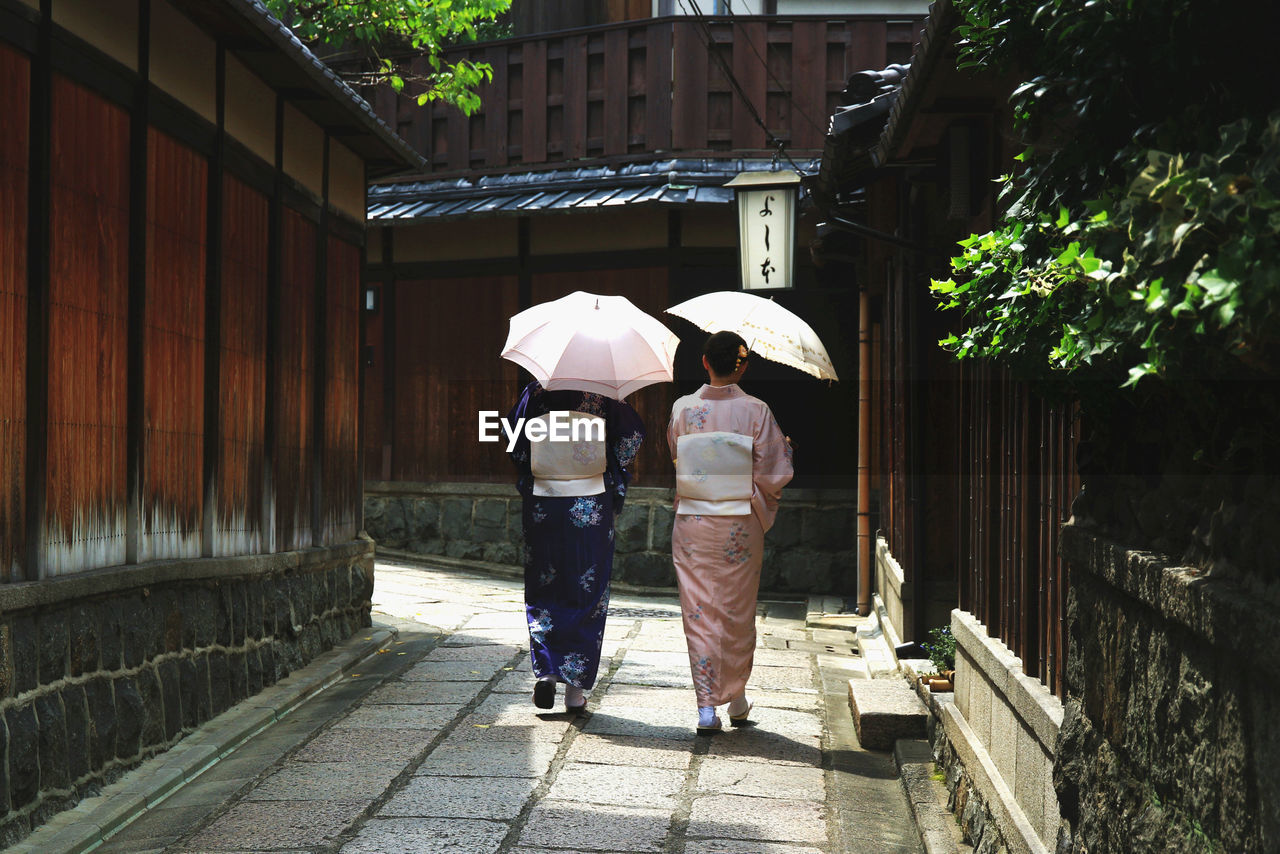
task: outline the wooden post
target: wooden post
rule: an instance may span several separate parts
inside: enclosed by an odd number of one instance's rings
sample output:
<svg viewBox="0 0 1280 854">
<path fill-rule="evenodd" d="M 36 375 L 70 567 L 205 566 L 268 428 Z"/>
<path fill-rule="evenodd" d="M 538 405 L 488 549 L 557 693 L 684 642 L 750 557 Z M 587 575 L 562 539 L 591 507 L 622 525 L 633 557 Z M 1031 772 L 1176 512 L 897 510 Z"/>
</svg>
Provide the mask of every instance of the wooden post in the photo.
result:
<svg viewBox="0 0 1280 854">
<path fill-rule="evenodd" d="M 278 349 L 283 263 L 282 242 L 283 238 L 284 144 L 285 99 L 277 93 L 275 109 L 274 174 L 271 195 L 268 201 L 268 268 L 267 273 L 265 362 L 262 485 L 262 553 L 273 553 L 276 549 L 275 499 L 275 479 L 277 416 L 276 400 L 278 395 L 280 366 Z"/>
<path fill-rule="evenodd" d="M 130 200 L 127 344 L 126 515 L 126 563 L 133 564 L 139 561 L 143 524 L 143 513 L 145 410 L 145 333 L 147 270 L 148 143 L 150 106 L 149 53 L 151 13 L 151 0 L 139 0 L 138 60 L 139 80 L 131 117 L 130 158 Z"/>
<path fill-rule="evenodd" d="M 859 294 L 859 332 L 858 445 L 857 520 L 858 614 L 865 616 L 871 612 L 871 569 L 874 556 L 870 517 L 871 403 L 871 315 L 869 294 L 864 288 Z"/>
<path fill-rule="evenodd" d="M 393 265 L 395 228 L 383 227 L 381 244 L 383 265 L 389 271 L 382 287 L 381 298 L 383 354 L 383 444 L 380 469 L 381 480 L 390 481 L 392 476 L 395 447 L 395 358 L 396 338 L 395 331 L 396 279 Z"/>
<path fill-rule="evenodd" d="M 315 270 L 316 306 L 313 330 L 312 374 L 313 378 L 312 398 L 313 408 L 311 447 L 312 475 L 311 508 L 312 546 L 326 545 L 323 517 L 323 504 L 325 457 L 325 415 L 329 377 L 327 369 L 329 300 L 328 271 L 329 194 L 331 158 L 331 136 L 325 132 L 322 159 L 322 198 L 315 249 L 316 257 Z"/>
<path fill-rule="evenodd" d="M 216 136 L 208 174 L 207 209 L 204 401 L 202 542 L 201 553 L 203 557 L 214 557 L 218 509 L 218 478 L 221 467 L 222 448 L 220 379 L 222 340 L 222 300 L 224 175 L 226 140 L 225 125 L 225 90 L 226 48 L 219 39 L 216 56 Z"/>
<path fill-rule="evenodd" d="M 28 179 L 27 274 L 26 428 L 25 433 L 26 460 L 25 553 L 21 575 L 10 580 L 36 580 L 44 576 L 46 547 L 45 525 L 47 508 L 49 380 L 50 269 L 52 70 L 52 0 L 41 0 L 37 48 L 31 66 L 28 149 L 29 167 Z"/>
</svg>

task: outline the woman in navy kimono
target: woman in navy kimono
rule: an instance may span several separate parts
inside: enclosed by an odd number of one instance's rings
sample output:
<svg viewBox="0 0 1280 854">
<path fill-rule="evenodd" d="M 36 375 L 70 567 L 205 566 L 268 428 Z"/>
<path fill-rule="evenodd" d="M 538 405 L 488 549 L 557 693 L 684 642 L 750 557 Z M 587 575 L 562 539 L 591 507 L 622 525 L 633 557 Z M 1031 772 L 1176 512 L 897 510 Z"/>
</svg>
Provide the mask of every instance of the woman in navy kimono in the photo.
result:
<svg viewBox="0 0 1280 854">
<path fill-rule="evenodd" d="M 556 489 L 558 482 L 535 478 L 531 465 L 531 442 L 522 429 L 511 456 L 519 472 L 517 486 L 523 498 L 525 597 L 533 668 L 536 680 L 533 698 L 537 708 L 553 708 L 557 682 L 564 682 L 566 710 L 579 711 L 587 704 L 583 692 L 593 686 L 598 669 L 609 600 L 614 544 L 614 519 L 622 508 L 630 475 L 627 471 L 645 435 L 641 418 L 628 404 L 594 393 L 570 390 L 547 391 L 537 381 L 528 384 L 507 420 L 511 423 L 565 411 L 597 416 L 605 422 L 603 474 L 578 488 Z"/>
</svg>

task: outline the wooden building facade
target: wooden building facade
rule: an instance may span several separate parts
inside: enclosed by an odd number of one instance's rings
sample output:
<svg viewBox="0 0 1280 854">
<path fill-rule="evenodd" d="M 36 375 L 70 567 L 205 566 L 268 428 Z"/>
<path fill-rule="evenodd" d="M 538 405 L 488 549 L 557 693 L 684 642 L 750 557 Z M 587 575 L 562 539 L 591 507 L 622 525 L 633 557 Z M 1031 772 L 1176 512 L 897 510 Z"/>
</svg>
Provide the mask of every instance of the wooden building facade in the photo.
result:
<svg viewBox="0 0 1280 854">
<path fill-rule="evenodd" d="M 8 3 L 0 59 L 7 100 L 4 155 L 5 327 L 5 477 L 1 570 L 6 581 L 30 580 L 135 562 L 270 552 L 353 538 L 357 529 L 358 300 L 368 151 L 354 150 L 331 120 L 269 85 L 232 47 L 167 1 L 41 4 Z M 377 157 L 405 168 L 411 160 L 384 135 Z M 358 126 L 355 103 L 324 108 Z"/>
<path fill-rule="evenodd" d="M 119 767 L 138 762 L 367 623 L 373 551 L 360 532 L 359 309 L 367 179 L 416 166 L 418 161 L 357 97 L 251 0 L 0 0 L 0 341 L 0 693 L 8 767 L 0 793 L 0 843 L 15 840 L 36 821 Z M 268 603 L 303 587 L 309 591 L 283 624 Z"/>
<path fill-rule="evenodd" d="M 873 606 L 893 642 L 931 643 L 930 631 L 947 627 L 957 641 L 954 701 L 935 706 L 938 723 L 935 745 L 958 803 L 970 798 L 995 819 L 987 837 L 1019 850 L 1054 850 L 1060 814 L 1053 784 L 1055 750 L 1066 694 L 1068 634 L 1068 573 L 1061 551 L 1062 532 L 1081 484 L 1075 463 L 1081 428 L 1073 400 L 1044 397 L 1001 367 L 976 361 L 958 362 L 938 344 L 965 321 L 939 310 L 930 280 L 948 278 L 957 241 L 992 229 L 999 215 L 995 181 L 1021 149 L 1009 134 L 1011 81 L 993 73 L 957 69 L 957 12 L 950 1 L 935 3 L 907 75 L 874 96 L 886 99 L 877 111 L 869 100 L 842 119 L 849 129 L 830 138 L 816 189 L 828 221 L 843 239 L 864 247 L 847 273 L 862 281 L 867 351 L 873 360 L 863 397 L 876 502 L 869 508 L 877 533 L 859 544 L 859 559 L 872 576 Z M 856 210 L 845 203 L 857 189 L 866 205 Z M 965 831 L 976 834 L 972 811 L 966 808 Z"/>
<path fill-rule="evenodd" d="M 722 185 L 744 169 L 789 168 L 786 159 L 776 163 L 754 111 L 800 169 L 815 169 L 828 115 L 841 94 L 849 70 L 908 56 L 920 19 L 851 18 L 657 18 L 509 39 L 459 52 L 494 65 L 494 80 L 481 90 L 484 107 L 475 115 L 383 97 L 375 106 L 432 164 L 432 181 L 375 187 L 371 198 L 369 282 L 377 310 L 366 313 L 365 478 L 374 481 L 507 481 L 511 470 L 500 449 L 475 443 L 475 408 L 508 409 L 520 384 L 515 367 L 498 359 L 510 314 L 576 290 L 622 294 L 690 339 L 680 354 L 677 387 L 658 386 L 635 396 L 650 433 L 636 469 L 643 485 L 670 486 L 672 468 L 662 439 L 671 400 L 699 385 L 701 333 L 662 311 L 697 294 L 739 287 L 736 201 Z M 829 281 L 807 258 L 815 221 L 806 207 L 798 225 L 796 287 L 768 294 L 814 322 L 843 376 L 854 369 L 849 320 L 856 306 L 846 283 Z M 793 371 L 757 361 L 749 379 L 776 410 L 852 412 L 851 386 L 811 383 Z M 795 420 L 796 447 L 834 449 L 825 464 L 809 458 L 807 485 L 850 487 L 854 471 L 847 424 Z"/>
</svg>

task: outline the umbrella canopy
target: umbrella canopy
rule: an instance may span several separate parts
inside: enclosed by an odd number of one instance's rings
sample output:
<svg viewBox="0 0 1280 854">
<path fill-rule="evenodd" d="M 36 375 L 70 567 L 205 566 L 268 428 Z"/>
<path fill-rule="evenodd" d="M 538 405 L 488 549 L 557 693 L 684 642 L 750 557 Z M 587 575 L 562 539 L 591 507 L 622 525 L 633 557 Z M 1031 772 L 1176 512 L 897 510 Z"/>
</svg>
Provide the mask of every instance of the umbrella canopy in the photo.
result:
<svg viewBox="0 0 1280 854">
<path fill-rule="evenodd" d="M 708 332 L 730 331 L 738 333 L 746 342 L 749 348 L 764 358 L 796 368 L 820 379 L 838 380 L 825 347 L 808 323 L 773 300 L 738 291 L 727 291 L 702 295 L 667 309 L 667 313 L 682 317 Z"/>
<path fill-rule="evenodd" d="M 556 300 L 536 305 L 512 317 L 502 356 L 526 369 L 548 390 L 571 389 L 597 393 L 619 400 L 647 385 L 673 380 L 673 361 L 679 339 L 658 320 L 638 309 L 626 297 L 598 295 L 578 291 Z"/>
</svg>

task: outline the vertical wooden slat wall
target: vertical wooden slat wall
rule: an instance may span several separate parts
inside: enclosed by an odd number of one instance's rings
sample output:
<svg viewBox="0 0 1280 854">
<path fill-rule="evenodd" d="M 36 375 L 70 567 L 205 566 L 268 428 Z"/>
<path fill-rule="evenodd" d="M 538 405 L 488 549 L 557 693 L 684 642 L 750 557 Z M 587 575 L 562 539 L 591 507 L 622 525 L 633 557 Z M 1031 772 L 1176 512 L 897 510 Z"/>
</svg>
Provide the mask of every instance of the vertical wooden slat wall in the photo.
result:
<svg viewBox="0 0 1280 854">
<path fill-rule="evenodd" d="M 147 231 L 147 294 L 144 325 L 144 384 L 143 491 L 140 560 L 200 557 L 201 552 L 202 486 L 204 418 L 204 376 L 207 161 L 169 136 L 152 128 L 149 133 Z"/>
<path fill-rule="evenodd" d="M 496 409 L 504 417 L 515 402 L 517 371 L 513 364 L 497 357 L 506 337 L 507 319 L 518 311 L 518 281 L 516 276 L 484 277 L 395 282 L 396 312 L 386 322 L 395 324 L 396 398 L 392 479 L 403 481 L 509 481 L 512 469 L 504 453 L 504 443 L 477 443 L 477 412 Z M 459 318 L 467 318 L 465 327 L 459 325 Z"/>
<path fill-rule="evenodd" d="M 326 327 L 326 405 L 324 411 L 324 462 L 322 492 L 322 519 L 325 542 L 337 542 L 353 538 L 357 534 L 358 517 L 357 510 L 362 498 L 361 476 L 356 467 L 357 460 L 359 385 L 358 346 L 361 290 L 361 261 L 359 248 L 331 235 L 328 239 Z"/>
<path fill-rule="evenodd" d="M 268 267 L 268 198 L 233 176 L 224 176 L 222 302 L 222 329 L 219 371 L 219 414 L 222 447 L 217 475 L 217 509 L 214 526 L 214 555 L 256 554 L 262 548 L 262 469 L 264 458 L 264 431 L 266 364 L 266 298 Z"/>
<path fill-rule="evenodd" d="M 1065 568 L 1059 553 L 1061 527 L 1070 514 L 1070 502 L 1080 487 L 1075 470 L 1075 411 L 1072 406 L 1046 401 L 999 369 L 985 365 L 966 366 L 960 424 L 967 434 L 962 487 L 957 491 L 959 512 L 968 525 L 961 535 L 960 607 L 974 614 L 993 637 L 999 637 L 1022 661 L 1025 674 L 1042 680 L 1054 693 L 1063 696 L 1065 659 Z"/>
<path fill-rule="evenodd" d="M 0 114 L 11 118 L 0 138 L 0 484 L 0 581 L 22 580 L 25 543 L 26 490 L 25 485 L 26 445 L 27 247 L 28 157 L 30 63 L 25 56 L 0 45 Z"/>
<path fill-rule="evenodd" d="M 312 545 L 311 508 L 311 466 L 309 440 L 312 431 L 313 335 L 316 294 L 315 255 L 316 225 L 295 210 L 285 208 L 282 235 L 281 322 L 277 353 L 278 391 L 274 404 L 276 415 L 275 470 L 274 475 L 276 508 L 275 517 L 277 550 L 289 550 Z"/>
<path fill-rule="evenodd" d="M 740 16 L 712 19 L 704 27 L 690 18 L 633 21 L 571 32 L 551 33 L 449 51 L 449 59 L 491 63 L 495 78 L 481 88 L 482 106 L 471 118 L 440 103 L 421 110 L 406 98 L 377 100 L 378 114 L 421 148 L 436 171 L 460 172 L 465 170 L 575 161 L 582 158 L 645 155 L 668 151 L 768 151 L 765 133 L 754 120 L 752 110 L 765 119 L 768 129 L 794 152 L 816 157 L 822 146 L 828 118 L 850 72 L 908 61 L 921 21 L 786 19 Z M 713 53 L 733 70 L 752 106 L 742 103 Z"/>
<path fill-rule="evenodd" d="M 129 223 L 129 116 L 122 108 L 55 74 L 52 110 L 52 147 L 50 328 L 47 511 L 43 562 L 49 575 L 124 563 L 125 549 L 127 367 L 126 362 Z"/>
<path fill-rule="evenodd" d="M 768 74 L 766 52 L 767 25 L 762 22 L 743 22 L 733 24 L 731 40 L 732 50 L 732 69 L 745 98 L 737 97 L 731 99 L 732 109 L 731 141 L 733 146 L 748 149 L 765 149 L 767 145 L 764 129 L 760 128 L 755 119 L 755 115 L 763 116 L 767 113 L 766 100 Z"/>
<path fill-rule="evenodd" d="M 322 433 L 312 440 L 318 279 L 315 223 L 289 211 L 281 241 L 285 320 L 279 348 L 279 395 L 268 404 L 269 193 L 271 165 L 238 148 L 231 166 L 200 151 L 208 126 L 146 83 L 146 64 L 140 77 L 95 50 L 59 65 L 56 22 L 45 25 L 38 41 L 0 38 L 0 110 L 9 120 L 0 139 L 0 531 L 0 582 L 25 581 L 136 562 L 258 553 L 266 546 L 263 524 L 268 405 L 276 405 L 280 549 L 313 546 L 309 448 L 322 440 L 327 454 L 326 544 L 354 537 L 360 514 L 358 388 L 361 249 L 348 240 L 331 239 L 324 373 L 334 380 Z M 284 174 L 274 186 L 299 193 Z"/>
</svg>

